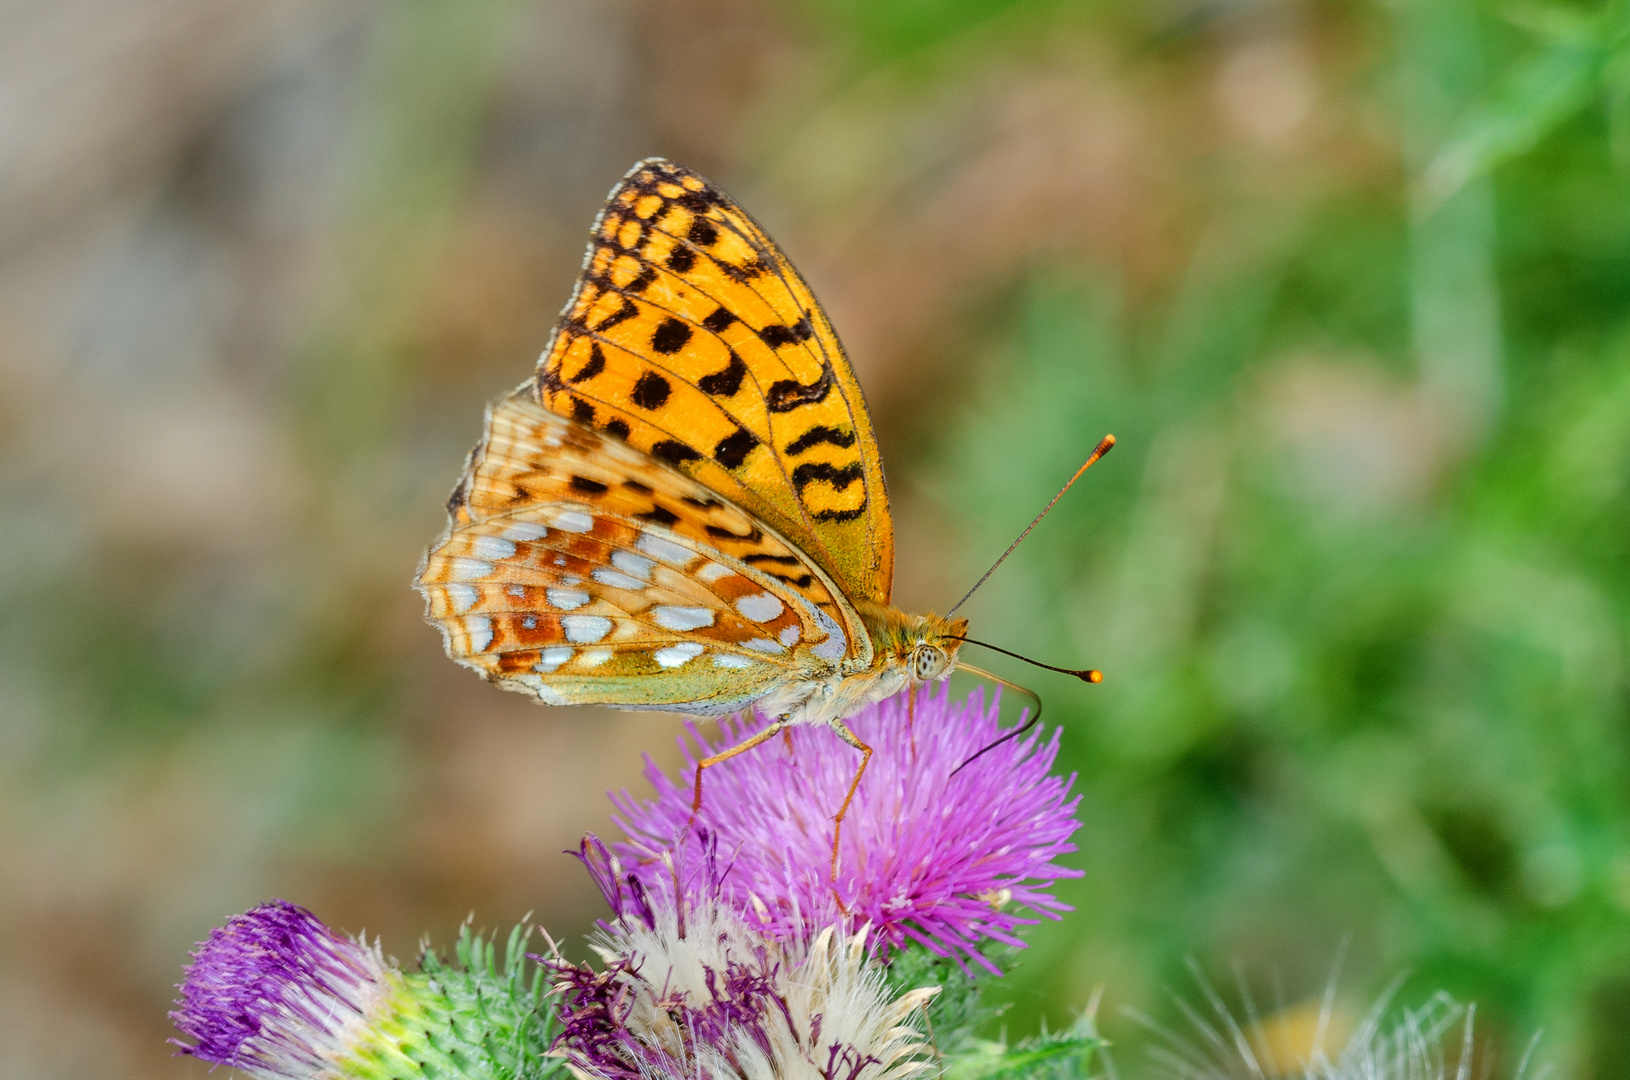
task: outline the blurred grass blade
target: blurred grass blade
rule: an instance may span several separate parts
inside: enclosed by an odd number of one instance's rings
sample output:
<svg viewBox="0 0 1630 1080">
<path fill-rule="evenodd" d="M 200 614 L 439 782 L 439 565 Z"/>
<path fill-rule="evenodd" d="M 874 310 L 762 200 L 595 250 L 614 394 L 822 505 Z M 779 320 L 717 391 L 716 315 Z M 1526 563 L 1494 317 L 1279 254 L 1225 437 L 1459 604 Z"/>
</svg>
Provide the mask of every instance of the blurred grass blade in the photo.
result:
<svg viewBox="0 0 1630 1080">
<path fill-rule="evenodd" d="M 1624 17 L 1616 11 L 1580 26 L 1561 17 L 1539 20 L 1552 30 L 1553 42 L 1544 50 L 1518 64 L 1484 100 L 1476 104 L 1426 168 L 1422 183 L 1425 208 L 1432 209 L 1507 160 L 1527 153 L 1601 94 L 1604 73 L 1624 42 Z"/>
</svg>

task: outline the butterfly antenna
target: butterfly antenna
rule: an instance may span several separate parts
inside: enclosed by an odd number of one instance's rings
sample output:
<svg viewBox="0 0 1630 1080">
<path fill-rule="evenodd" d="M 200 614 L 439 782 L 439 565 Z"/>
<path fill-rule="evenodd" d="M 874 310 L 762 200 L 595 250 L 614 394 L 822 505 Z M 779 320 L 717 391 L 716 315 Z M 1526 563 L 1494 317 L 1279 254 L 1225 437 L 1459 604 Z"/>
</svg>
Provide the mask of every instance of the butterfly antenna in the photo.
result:
<svg viewBox="0 0 1630 1080">
<path fill-rule="evenodd" d="M 983 755 L 1030 730 L 1039 720 L 1042 708 L 1041 700 L 1035 692 L 983 669 L 958 661 L 955 668 L 988 679 L 1030 698 L 1035 704 L 1035 711 L 1022 725 L 1007 733 L 981 749 L 957 766 L 949 775 L 954 776 Z"/>
<path fill-rule="evenodd" d="M 984 583 L 1040 522 L 1084 472 L 1108 452 L 1116 443 L 1115 437 L 1111 434 L 1104 437 L 1084 463 L 1035 518 L 985 573 L 951 609 L 947 614 L 954 614 Z"/>
<path fill-rule="evenodd" d="M 1068 669 L 1036 661 L 1021 654 L 971 638 L 955 635 L 945 635 L 946 640 L 955 640 L 989 649 L 1020 660 L 1041 668 L 1074 676 L 1088 683 L 1101 683 L 1103 674 L 1098 669 Z"/>
</svg>

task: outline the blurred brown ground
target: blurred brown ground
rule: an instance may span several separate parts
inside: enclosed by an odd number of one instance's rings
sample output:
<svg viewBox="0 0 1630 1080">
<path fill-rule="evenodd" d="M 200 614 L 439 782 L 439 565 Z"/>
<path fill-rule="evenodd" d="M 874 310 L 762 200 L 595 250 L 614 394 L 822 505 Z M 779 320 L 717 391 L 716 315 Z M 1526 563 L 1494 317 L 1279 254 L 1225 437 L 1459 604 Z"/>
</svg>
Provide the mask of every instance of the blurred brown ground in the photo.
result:
<svg viewBox="0 0 1630 1080">
<path fill-rule="evenodd" d="M 1197 87 L 1129 73 L 1068 18 L 1041 38 L 990 54 L 977 38 L 943 45 L 919 63 L 960 71 L 955 80 L 884 74 L 845 82 L 795 8 L 744 0 L 393 5 L 342 0 L 9 0 L 0 7 L 0 571 L 11 626 L 0 684 L 0 1075 L 43 1078 L 195 1076 L 204 1067 L 167 1056 L 165 1011 L 188 947 L 228 914 L 273 895 L 304 903 L 336 927 L 382 934 L 388 952 L 410 959 L 423 932 L 444 943 L 466 913 L 501 928 L 530 910 L 559 937 L 574 937 L 596 913 L 589 882 L 561 852 L 588 829 L 609 830 L 603 791 L 637 784 L 641 750 L 671 762 L 677 722 L 591 710 L 543 711 L 447 663 L 407 583 L 490 398 L 526 377 L 570 288 L 591 218 L 608 187 L 639 157 L 663 153 L 711 175 L 762 219 L 812 281 L 851 351 L 879 427 L 899 522 L 898 600 L 906 607 L 942 606 L 962 582 L 959 528 L 917 484 L 918 446 L 990 376 L 971 377 L 982 300 L 1009 287 L 1032 261 L 1091 255 L 1134 293 L 1174 274 L 1193 244 L 1195 162 L 1232 170 L 1263 221 L 1296 211 L 1277 196 L 1391 167 L 1363 138 L 1334 139 L 1309 68 L 1319 28 L 1293 23 L 1243 27 Z M 1302 376 L 1267 396 L 1295 412 L 1322 391 Z"/>
</svg>

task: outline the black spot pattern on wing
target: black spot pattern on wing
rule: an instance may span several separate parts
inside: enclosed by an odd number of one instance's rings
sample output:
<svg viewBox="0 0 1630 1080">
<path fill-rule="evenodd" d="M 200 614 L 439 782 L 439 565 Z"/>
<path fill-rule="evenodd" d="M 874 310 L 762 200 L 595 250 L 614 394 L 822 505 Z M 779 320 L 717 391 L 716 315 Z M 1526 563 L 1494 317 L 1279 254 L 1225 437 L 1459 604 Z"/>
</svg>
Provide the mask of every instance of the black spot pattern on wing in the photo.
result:
<svg viewBox="0 0 1630 1080">
<path fill-rule="evenodd" d="M 690 247 L 683 245 L 675 245 L 666 260 L 666 264 L 669 269 L 681 274 L 686 273 L 694 268 L 697 258 L 696 253 Z"/>
<path fill-rule="evenodd" d="M 538 370 L 534 381 L 540 399 L 546 401 L 554 394 L 567 389 L 556 368 L 545 366 Z"/>
<path fill-rule="evenodd" d="M 823 366 L 821 375 L 811 384 L 802 384 L 797 379 L 781 380 L 773 383 L 766 394 L 767 407 L 773 412 L 789 412 L 802 406 L 824 401 L 831 389 L 834 381 L 834 375 L 831 365 L 828 360 Z"/>
<path fill-rule="evenodd" d="M 814 334 L 807 314 L 793 325 L 777 324 L 770 324 L 758 329 L 757 334 L 764 343 L 774 349 L 807 341 Z"/>
<path fill-rule="evenodd" d="M 734 433 L 721 440 L 715 447 L 714 456 L 719 463 L 729 469 L 734 469 L 741 466 L 750 452 L 760 443 L 759 439 L 744 427 L 738 427 Z"/>
<path fill-rule="evenodd" d="M 469 488 L 472 478 L 472 474 L 467 472 L 460 480 L 448 497 L 445 507 L 450 518 L 457 519 L 465 510 L 468 500 Z"/>
<path fill-rule="evenodd" d="M 631 396 L 634 403 L 642 409 L 655 410 L 665 404 L 671 393 L 671 385 L 665 377 L 653 371 L 645 371 L 635 383 Z"/>
<path fill-rule="evenodd" d="M 707 394 L 718 397 L 732 397 L 739 391 L 747 372 L 746 365 L 735 351 L 731 350 L 729 363 L 725 369 L 703 376 L 698 381 L 698 387 Z"/>
<path fill-rule="evenodd" d="M 693 332 L 690 326 L 680 320 L 670 317 L 662 322 L 653 333 L 651 345 L 654 351 L 663 355 L 671 355 L 680 351 L 689 341 Z"/>
<path fill-rule="evenodd" d="M 639 520 L 665 526 L 671 526 L 680 520 L 678 516 L 666 508 L 659 505 L 653 505 L 651 510 L 633 515 Z"/>
<path fill-rule="evenodd" d="M 816 511 L 813 516 L 817 521 L 839 523 L 857 520 L 865 514 L 866 510 L 864 503 L 860 507 L 844 510 L 826 509 Z"/>
<path fill-rule="evenodd" d="M 592 342 L 590 349 L 590 358 L 576 374 L 570 377 L 568 381 L 573 384 L 577 384 L 592 378 L 605 369 L 605 356 L 603 350 L 598 342 Z"/>
<path fill-rule="evenodd" d="M 748 533 L 737 533 L 721 526 L 710 524 L 705 526 L 705 531 L 711 536 L 721 539 L 733 540 L 756 544 L 761 540 L 763 535 L 761 530 L 755 526 L 750 527 Z"/>
<path fill-rule="evenodd" d="M 638 274 L 626 286 L 621 287 L 624 292 L 639 294 L 652 284 L 657 279 L 657 271 L 655 267 L 649 264 L 644 264 Z"/>
<path fill-rule="evenodd" d="M 693 220 L 687 233 L 687 240 L 701 247 L 710 247 L 718 241 L 718 228 L 706 219 L 699 217 Z"/>
<path fill-rule="evenodd" d="M 652 446 L 651 453 L 655 456 L 674 465 L 681 465 L 687 462 L 702 460 L 702 455 L 686 443 L 673 439 L 660 440 Z"/>
<path fill-rule="evenodd" d="M 621 306 L 618 311 L 613 313 L 591 328 L 594 333 L 603 334 L 626 320 L 637 317 L 639 313 L 639 308 L 630 298 L 623 297 Z"/>
<path fill-rule="evenodd" d="M 713 333 L 718 334 L 739 320 L 735 314 L 721 305 L 703 319 L 702 324 L 703 328 Z"/>
<path fill-rule="evenodd" d="M 844 431 L 825 425 L 814 425 L 795 441 L 786 445 L 785 452 L 790 455 L 798 455 L 818 445 L 829 444 L 844 448 L 852 447 L 857 440 L 853 432 Z"/>
<path fill-rule="evenodd" d="M 761 257 L 755 257 L 746 263 L 738 265 L 727 260 L 717 259 L 712 260 L 719 269 L 738 284 L 745 284 L 770 272 L 771 268 Z"/>
<path fill-rule="evenodd" d="M 825 462 L 801 464 L 793 470 L 792 479 L 795 487 L 801 492 L 809 483 L 822 482 L 830 484 L 835 490 L 844 490 L 852 483 L 862 478 L 863 474 L 861 467 L 857 464 L 839 468 Z"/>
<path fill-rule="evenodd" d="M 754 553 L 743 556 L 743 561 L 755 565 L 762 565 L 768 563 L 784 563 L 794 566 L 799 565 L 799 560 L 795 557 L 791 556 L 760 553 Z"/>
</svg>

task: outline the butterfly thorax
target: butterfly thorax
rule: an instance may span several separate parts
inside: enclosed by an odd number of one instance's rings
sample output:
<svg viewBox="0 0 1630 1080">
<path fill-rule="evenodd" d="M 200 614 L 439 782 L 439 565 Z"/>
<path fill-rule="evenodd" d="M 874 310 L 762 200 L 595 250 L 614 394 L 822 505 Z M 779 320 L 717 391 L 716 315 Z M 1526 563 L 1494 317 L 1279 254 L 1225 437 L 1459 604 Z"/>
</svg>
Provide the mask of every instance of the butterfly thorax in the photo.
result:
<svg viewBox="0 0 1630 1080">
<path fill-rule="evenodd" d="M 753 703 L 758 712 L 795 724 L 834 724 L 864 707 L 912 687 L 949 676 L 968 623 L 964 618 L 948 619 L 932 613 L 921 615 L 907 613 L 889 605 L 860 601 L 855 606 L 870 639 L 872 658 L 870 664 L 857 670 L 841 670 L 824 677 L 794 681 L 778 688 Z"/>
</svg>

